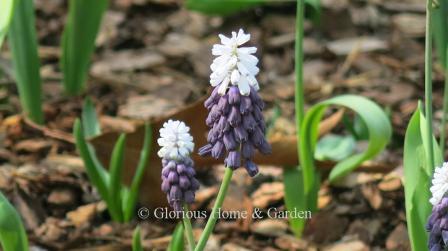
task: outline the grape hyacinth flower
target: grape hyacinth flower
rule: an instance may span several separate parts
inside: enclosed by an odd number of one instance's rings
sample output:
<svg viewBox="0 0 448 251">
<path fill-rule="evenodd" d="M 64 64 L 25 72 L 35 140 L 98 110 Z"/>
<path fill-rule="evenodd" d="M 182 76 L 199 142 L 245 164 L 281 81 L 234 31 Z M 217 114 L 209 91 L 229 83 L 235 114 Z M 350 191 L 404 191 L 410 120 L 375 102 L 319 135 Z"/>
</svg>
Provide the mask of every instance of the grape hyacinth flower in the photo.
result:
<svg viewBox="0 0 448 251">
<path fill-rule="evenodd" d="M 213 45 L 212 54 L 218 56 L 211 65 L 212 73 L 209 80 L 214 89 L 209 97 L 204 103 L 209 112 L 206 123 L 210 130 L 207 138 L 208 144 L 199 149 L 199 155 L 204 156 L 210 155 L 218 160 L 226 155 L 224 162 L 226 166 L 234 170 L 244 165 L 248 173 L 252 177 L 258 174 L 258 166 L 252 161 L 256 148 L 263 154 L 271 153 L 271 148 L 264 135 L 266 129 L 262 112 L 264 104 L 258 93 L 259 85 L 255 77 L 259 70 L 257 66 L 258 60 L 253 54 L 258 50 L 254 47 L 239 47 L 250 40 L 250 36 L 240 29 L 238 33 L 233 32 L 230 38 L 220 34 L 221 44 Z"/>
<path fill-rule="evenodd" d="M 446 194 L 448 190 L 448 162 L 446 162 L 440 167 L 436 168 L 432 182 L 430 190 L 432 194 L 430 201 L 433 206 L 433 209 L 427 224 L 427 231 L 430 233 L 429 238 L 429 242 L 428 246 L 430 251 L 442 251 L 448 249 L 448 197 Z"/>
<path fill-rule="evenodd" d="M 161 188 L 167 195 L 168 202 L 175 211 L 182 211 L 182 207 L 183 203 L 190 204 L 194 202 L 195 197 L 195 193 L 199 188 L 199 183 L 195 177 L 194 163 L 190 157 L 190 155 L 194 148 L 193 138 L 189 132 L 190 128 L 183 122 L 170 120 L 166 122 L 160 130 L 160 138 L 158 139 L 158 143 L 161 147 L 157 154 L 162 158 L 162 163 L 163 167 L 162 172 L 162 183 Z"/>
</svg>

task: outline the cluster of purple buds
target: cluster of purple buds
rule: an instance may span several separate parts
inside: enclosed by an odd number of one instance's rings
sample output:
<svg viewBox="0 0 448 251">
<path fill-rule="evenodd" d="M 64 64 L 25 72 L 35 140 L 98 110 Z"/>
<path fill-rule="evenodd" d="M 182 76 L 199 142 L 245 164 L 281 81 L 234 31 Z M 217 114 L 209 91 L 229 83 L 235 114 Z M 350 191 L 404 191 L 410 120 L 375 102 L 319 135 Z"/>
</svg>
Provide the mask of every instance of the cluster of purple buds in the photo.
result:
<svg viewBox="0 0 448 251">
<path fill-rule="evenodd" d="M 161 190 L 167 194 L 167 199 L 172 208 L 176 211 L 182 211 L 184 203 L 189 204 L 193 203 L 195 198 L 195 193 L 199 188 L 199 183 L 195 176 L 194 164 L 190 156 L 190 155 L 194 148 L 193 138 L 189 132 L 190 128 L 183 122 L 170 120 L 164 123 L 163 127 L 160 130 L 160 138 L 158 139 L 158 143 L 161 147 L 157 154 L 162 158 L 163 167 L 161 176 L 162 180 Z"/>
<path fill-rule="evenodd" d="M 195 201 L 195 193 L 199 188 L 199 183 L 195 176 L 196 173 L 193 167 L 193 162 L 190 158 L 186 158 L 180 161 L 162 159 L 162 163 L 163 167 L 162 172 L 162 191 L 166 193 L 168 201 L 172 208 L 176 211 L 182 211 L 182 203 L 191 204 Z"/>
<path fill-rule="evenodd" d="M 430 251 L 442 251 L 448 249 L 448 197 L 443 197 L 439 203 L 433 207 L 432 213 L 429 219 L 426 228 L 429 233 L 429 241 L 428 246 Z"/>
<path fill-rule="evenodd" d="M 266 129 L 262 112 L 264 104 L 256 90 L 252 87 L 249 96 L 241 95 L 239 89 L 235 86 L 231 86 L 226 94 L 221 96 L 218 92 L 219 86 L 216 86 L 211 95 L 205 102 L 205 107 L 210 111 L 205 123 L 210 129 L 207 139 L 208 144 L 199 149 L 200 156 L 206 156 L 210 155 L 217 159 L 222 158 L 226 154 L 224 163 L 228 168 L 237 169 L 243 164 L 251 177 L 255 176 L 258 172 L 258 166 L 252 161 L 256 148 L 263 154 L 270 154 L 271 148 L 264 135 Z"/>
</svg>

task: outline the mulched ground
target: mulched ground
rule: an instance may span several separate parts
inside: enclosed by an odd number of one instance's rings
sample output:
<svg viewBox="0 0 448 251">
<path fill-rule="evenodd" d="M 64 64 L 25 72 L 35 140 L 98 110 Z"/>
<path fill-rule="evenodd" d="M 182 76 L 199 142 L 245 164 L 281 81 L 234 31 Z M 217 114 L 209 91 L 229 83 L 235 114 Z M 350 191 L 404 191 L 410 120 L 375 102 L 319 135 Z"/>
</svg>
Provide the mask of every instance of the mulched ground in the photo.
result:
<svg viewBox="0 0 448 251">
<path fill-rule="evenodd" d="M 424 43 L 424 2 L 416 0 L 322 0 L 322 16 L 319 23 L 306 22 L 305 61 L 306 103 L 310 105 L 338 94 L 352 93 L 370 97 L 388 110 L 394 129 L 393 140 L 385 152 L 375 159 L 369 172 L 356 172 L 332 187 L 324 182 L 319 195 L 319 213 L 314 214 L 307 227 L 303 239 L 294 239 L 285 219 L 237 220 L 219 221 L 207 250 L 409 250 L 405 219 L 401 161 L 404 132 L 410 116 L 423 96 Z M 137 120 L 156 119 L 181 110 L 207 93 L 212 56 L 210 50 L 220 32 L 226 34 L 241 27 L 252 34 L 251 43 L 259 48 L 261 95 L 267 104 L 266 119 L 273 122 L 269 133 L 272 137 L 294 135 L 294 39 L 295 5 L 291 3 L 274 3 L 227 17 L 210 17 L 186 10 L 178 0 L 114 0 L 105 16 L 91 70 L 91 75 L 85 95 L 92 98 L 100 115 L 103 131 L 133 131 Z M 141 223 L 145 247 L 149 250 L 165 250 L 176 221 L 136 220 L 128 224 L 112 224 L 97 193 L 89 183 L 73 144 L 71 133 L 74 120 L 80 115 L 83 98 L 64 97 L 61 86 L 61 74 L 58 64 L 60 39 L 66 11 L 66 1 L 58 0 L 51 1 L 37 0 L 36 4 L 37 24 L 44 90 L 46 125 L 37 126 L 22 118 L 16 89 L 11 77 L 11 64 L 7 46 L 1 51 L 0 66 L 4 74 L 0 79 L 0 189 L 7 194 L 23 217 L 34 250 L 129 250 L 133 228 Z M 252 181 L 242 170 L 235 175 L 224 210 L 284 209 L 281 167 L 267 165 L 262 168 L 260 177 Z M 203 210 L 211 208 L 223 171 L 222 165 L 197 167 L 202 185 L 193 208 Z M 443 76 L 440 66 L 434 65 L 434 83 L 435 127 L 439 125 L 441 116 Z M 197 219 L 193 223 L 197 235 L 205 222 Z M 344 132 L 343 127 L 335 125 L 334 132 Z"/>
</svg>

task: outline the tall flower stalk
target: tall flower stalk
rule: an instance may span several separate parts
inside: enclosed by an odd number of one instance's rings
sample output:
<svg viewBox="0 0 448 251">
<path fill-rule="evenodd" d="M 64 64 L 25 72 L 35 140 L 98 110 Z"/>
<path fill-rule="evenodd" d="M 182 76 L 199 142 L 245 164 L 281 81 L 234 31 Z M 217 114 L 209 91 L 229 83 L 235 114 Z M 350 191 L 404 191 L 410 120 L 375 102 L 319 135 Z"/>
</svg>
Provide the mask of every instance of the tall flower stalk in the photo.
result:
<svg viewBox="0 0 448 251">
<path fill-rule="evenodd" d="M 213 45 L 212 54 L 216 57 L 211 66 L 210 82 L 214 89 L 209 97 L 204 103 L 209 112 L 206 123 L 210 129 L 207 139 L 208 144 L 199 149 L 199 154 L 203 156 L 211 156 L 217 159 L 224 158 L 225 170 L 224 177 L 209 219 L 195 249 L 197 251 L 203 250 L 214 227 L 218 218 L 218 211 L 222 205 L 234 171 L 243 165 L 251 178 L 259 173 L 258 167 L 252 160 L 256 150 L 264 154 L 271 153 L 271 148 L 264 136 L 266 128 L 262 112 L 265 105 L 258 94 L 259 86 L 256 77 L 259 71 L 257 66 L 258 60 L 253 54 L 257 51 L 257 47 L 241 47 L 250 40 L 250 36 L 241 29 L 237 32 L 232 32 L 231 38 L 220 34 L 221 44 Z"/>
</svg>

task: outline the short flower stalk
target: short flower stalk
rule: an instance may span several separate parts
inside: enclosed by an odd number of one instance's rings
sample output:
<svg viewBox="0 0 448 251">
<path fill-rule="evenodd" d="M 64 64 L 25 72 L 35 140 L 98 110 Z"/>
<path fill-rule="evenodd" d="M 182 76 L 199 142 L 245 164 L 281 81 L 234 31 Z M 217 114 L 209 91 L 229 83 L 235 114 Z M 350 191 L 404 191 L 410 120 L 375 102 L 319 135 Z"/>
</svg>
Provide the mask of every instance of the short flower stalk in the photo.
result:
<svg viewBox="0 0 448 251">
<path fill-rule="evenodd" d="M 188 211 L 188 204 L 192 204 L 195 199 L 195 193 L 199 188 L 199 183 L 195 177 L 196 173 L 193 167 L 194 164 L 190 156 L 194 148 L 193 138 L 189 132 L 190 128 L 183 122 L 170 120 L 164 123 L 163 128 L 160 129 L 160 137 L 157 142 L 161 147 L 158 154 L 162 159 L 162 183 L 161 187 L 162 191 L 166 193 L 168 202 L 173 209 L 178 212 L 183 211 Z M 195 249 L 195 242 L 189 217 L 183 217 L 183 222 L 188 243 L 191 250 Z"/>
</svg>

